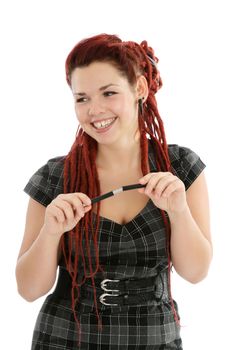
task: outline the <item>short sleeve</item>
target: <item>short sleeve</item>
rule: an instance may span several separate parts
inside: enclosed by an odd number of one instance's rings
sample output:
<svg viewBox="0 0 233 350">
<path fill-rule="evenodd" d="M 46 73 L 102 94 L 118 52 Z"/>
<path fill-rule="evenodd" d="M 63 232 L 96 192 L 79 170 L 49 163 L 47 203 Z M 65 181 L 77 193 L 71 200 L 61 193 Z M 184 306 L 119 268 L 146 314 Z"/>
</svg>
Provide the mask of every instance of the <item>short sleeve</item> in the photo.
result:
<svg viewBox="0 0 233 350">
<path fill-rule="evenodd" d="M 199 156 L 199 155 L 189 148 L 177 145 L 169 145 L 168 148 L 172 167 L 177 176 L 183 181 L 185 185 L 186 191 L 191 185 L 204 169 L 206 166 Z"/>
<path fill-rule="evenodd" d="M 28 194 L 32 198 L 38 202 L 45 206 L 49 205 L 52 200 L 59 194 L 63 192 L 63 179 L 64 157 L 57 157 L 49 160 L 46 164 L 41 167 L 33 174 L 24 188 L 24 192 Z"/>
</svg>

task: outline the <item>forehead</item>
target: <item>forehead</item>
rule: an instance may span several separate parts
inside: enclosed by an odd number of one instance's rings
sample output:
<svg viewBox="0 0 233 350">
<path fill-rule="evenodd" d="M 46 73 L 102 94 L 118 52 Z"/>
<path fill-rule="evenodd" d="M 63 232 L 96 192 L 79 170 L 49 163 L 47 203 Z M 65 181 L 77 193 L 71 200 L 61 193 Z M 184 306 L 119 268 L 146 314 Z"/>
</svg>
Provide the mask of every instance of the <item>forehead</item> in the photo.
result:
<svg viewBox="0 0 233 350">
<path fill-rule="evenodd" d="M 129 87 L 128 81 L 119 71 L 114 65 L 108 62 L 94 62 L 89 65 L 85 67 L 79 67 L 74 69 L 71 76 L 71 85 L 73 92 L 87 92 L 99 89 L 100 88 L 109 84 L 116 84 L 123 88 Z"/>
</svg>

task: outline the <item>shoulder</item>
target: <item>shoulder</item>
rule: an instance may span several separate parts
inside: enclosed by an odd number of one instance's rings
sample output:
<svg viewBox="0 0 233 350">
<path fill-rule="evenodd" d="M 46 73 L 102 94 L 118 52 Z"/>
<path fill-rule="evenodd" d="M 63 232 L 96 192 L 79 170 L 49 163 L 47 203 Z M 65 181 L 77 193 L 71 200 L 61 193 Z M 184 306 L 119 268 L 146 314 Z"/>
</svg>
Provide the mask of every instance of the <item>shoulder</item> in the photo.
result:
<svg viewBox="0 0 233 350">
<path fill-rule="evenodd" d="M 49 182 L 50 188 L 53 193 L 53 197 L 55 198 L 58 194 L 63 193 L 63 188 L 64 170 L 65 156 L 58 156 L 48 160 L 47 164 L 49 175 Z"/>
<path fill-rule="evenodd" d="M 54 177 L 55 179 L 59 179 L 63 177 L 64 171 L 65 156 L 58 156 L 48 160 L 46 164 L 43 166 L 48 169 L 47 170 L 49 174 L 50 179 Z"/>
<path fill-rule="evenodd" d="M 64 168 L 65 156 L 58 156 L 48 160 L 48 161 L 37 170 L 35 172 L 30 178 L 24 189 L 24 191 L 34 199 L 46 206 L 55 198 L 58 194 L 63 193 L 63 180 Z"/>
<path fill-rule="evenodd" d="M 168 144 L 168 152 L 173 172 L 183 181 L 187 190 L 189 187 L 199 175 L 203 170 L 206 166 L 205 164 L 198 154 L 192 149 L 188 147 L 175 144 Z"/>
<path fill-rule="evenodd" d="M 190 162 L 195 162 L 199 157 L 195 151 L 194 151 L 190 148 L 176 144 L 168 144 L 168 151 L 170 159 L 171 162 L 173 163 L 177 161 L 183 160 L 187 157 Z"/>
</svg>

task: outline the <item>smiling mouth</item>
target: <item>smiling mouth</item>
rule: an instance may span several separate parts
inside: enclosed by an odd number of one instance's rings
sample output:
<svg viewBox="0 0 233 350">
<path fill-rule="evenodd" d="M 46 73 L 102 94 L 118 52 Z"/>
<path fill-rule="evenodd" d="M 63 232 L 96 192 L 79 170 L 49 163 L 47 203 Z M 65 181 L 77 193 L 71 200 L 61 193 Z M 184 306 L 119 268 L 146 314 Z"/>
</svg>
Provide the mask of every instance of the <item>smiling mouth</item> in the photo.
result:
<svg viewBox="0 0 233 350">
<path fill-rule="evenodd" d="M 97 130 L 103 130 L 107 128 L 113 124 L 117 118 L 117 117 L 108 119 L 110 122 L 106 123 L 105 121 L 101 122 L 91 123 L 92 126 Z"/>
</svg>

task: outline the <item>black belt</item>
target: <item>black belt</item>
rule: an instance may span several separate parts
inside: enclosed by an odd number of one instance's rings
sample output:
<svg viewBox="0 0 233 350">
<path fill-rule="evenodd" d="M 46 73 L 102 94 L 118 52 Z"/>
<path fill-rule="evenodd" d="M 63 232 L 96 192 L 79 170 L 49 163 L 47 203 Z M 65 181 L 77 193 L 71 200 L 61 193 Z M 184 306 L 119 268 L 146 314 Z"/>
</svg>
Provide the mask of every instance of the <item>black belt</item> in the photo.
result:
<svg viewBox="0 0 233 350">
<path fill-rule="evenodd" d="M 98 300 L 102 305 L 115 306 L 127 305 L 140 304 L 153 299 L 158 301 L 161 300 L 162 295 L 156 296 L 155 292 L 157 275 L 152 277 L 140 279 L 130 279 L 120 280 L 106 279 L 102 280 L 98 279 L 95 279 L 95 283 L 97 291 L 97 296 Z M 66 269 L 60 268 L 59 274 L 56 287 L 53 293 L 54 296 L 65 299 L 71 299 L 71 294 L 72 280 Z M 87 300 L 91 300 L 93 296 L 92 286 L 88 280 L 81 288 L 81 293 L 80 297 Z M 145 289 L 151 286 L 150 291 Z"/>
<path fill-rule="evenodd" d="M 119 294 L 119 295 L 111 293 L 104 293 L 99 296 L 99 302 L 104 305 L 108 306 L 112 306 L 133 305 L 139 305 L 149 301 L 150 300 L 156 300 L 155 293 L 155 292 L 150 291 L 152 292 L 146 292 L 138 294 L 131 294 L 127 293 L 123 294 Z"/>
<path fill-rule="evenodd" d="M 115 279 L 116 280 L 111 279 L 107 279 L 101 280 L 97 279 L 95 280 L 96 286 L 107 292 L 111 291 L 122 292 L 122 293 L 127 292 L 132 290 L 135 291 L 136 289 L 140 289 L 148 287 L 152 287 L 155 285 L 155 281 L 157 276 L 153 276 L 151 277 L 144 278 L 138 279 L 125 279 L 121 280 Z"/>
</svg>

